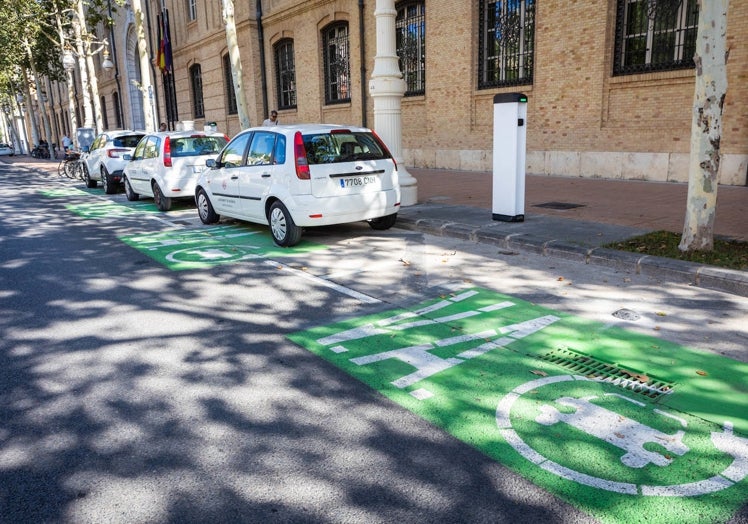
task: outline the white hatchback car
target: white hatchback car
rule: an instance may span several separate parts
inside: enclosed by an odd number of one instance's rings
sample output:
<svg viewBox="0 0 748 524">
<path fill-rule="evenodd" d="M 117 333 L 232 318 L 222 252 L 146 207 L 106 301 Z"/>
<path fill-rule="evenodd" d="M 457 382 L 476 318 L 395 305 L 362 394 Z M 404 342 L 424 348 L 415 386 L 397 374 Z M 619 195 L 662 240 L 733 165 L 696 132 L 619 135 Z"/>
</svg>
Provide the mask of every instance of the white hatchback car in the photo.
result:
<svg viewBox="0 0 748 524">
<path fill-rule="evenodd" d="M 98 135 L 93 142 L 88 152 L 81 157 L 84 162 L 84 177 L 88 188 L 95 188 L 100 181 L 106 194 L 116 193 L 121 186 L 123 170 L 128 161 L 123 158 L 125 154 L 131 154 L 138 143 L 145 136 L 145 131 L 119 130 L 104 132 Z"/>
<path fill-rule="evenodd" d="M 292 246 L 299 242 L 304 227 L 331 225 L 366 220 L 373 229 L 383 230 L 392 227 L 395 223 L 400 204 L 400 192 L 396 163 L 384 144 L 375 133 L 366 128 L 318 124 L 301 124 L 251 128 L 235 136 L 215 160 L 208 161 L 209 170 L 203 172 L 198 179 L 195 195 L 199 215 L 203 223 L 216 223 L 222 215 L 261 224 L 268 224 L 275 243 L 281 246 Z"/>
<path fill-rule="evenodd" d="M 133 154 L 126 157 L 129 161 L 124 170 L 124 181 L 126 197 L 131 201 L 139 200 L 140 196 L 152 197 L 160 210 L 167 211 L 171 208 L 173 198 L 194 198 L 196 181 L 200 172 L 206 169 L 206 159 L 215 158 L 228 141 L 228 137 L 219 133 L 207 133 L 192 131 L 178 131 L 176 132 L 162 132 L 146 135 L 138 144 Z"/>
</svg>

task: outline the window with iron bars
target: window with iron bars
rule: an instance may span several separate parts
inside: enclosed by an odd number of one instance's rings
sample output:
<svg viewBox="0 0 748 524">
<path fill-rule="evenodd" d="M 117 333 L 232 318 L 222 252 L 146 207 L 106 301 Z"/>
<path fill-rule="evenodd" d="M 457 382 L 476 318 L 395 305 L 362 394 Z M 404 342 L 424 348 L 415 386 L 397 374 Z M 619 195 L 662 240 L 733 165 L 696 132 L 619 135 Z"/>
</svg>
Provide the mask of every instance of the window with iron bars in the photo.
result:
<svg viewBox="0 0 748 524">
<path fill-rule="evenodd" d="M 204 118 L 204 105 L 202 84 L 201 67 L 198 63 L 190 67 L 190 74 L 193 99 L 193 114 L 194 118 Z"/>
<path fill-rule="evenodd" d="M 229 55 L 227 54 L 223 56 L 224 81 L 226 88 L 227 110 L 227 114 L 238 114 L 238 109 L 233 79 L 232 69 Z"/>
<path fill-rule="evenodd" d="M 278 105 L 278 109 L 292 109 L 297 107 L 296 94 L 295 69 L 294 48 L 293 40 L 285 39 L 277 43 L 274 48 Z"/>
<path fill-rule="evenodd" d="M 197 13 L 196 0 L 186 0 L 187 5 L 188 19 L 190 21 L 195 21 L 197 18 Z"/>
<path fill-rule="evenodd" d="M 526 84 L 532 84 L 534 62 L 535 0 L 479 0 L 479 42 L 478 85 L 479 89 Z"/>
<path fill-rule="evenodd" d="M 693 68 L 699 12 L 697 0 L 618 0 L 617 9 L 614 68 L 613 75 L 622 75 L 656 71 Z"/>
<path fill-rule="evenodd" d="M 337 23 L 327 27 L 322 31 L 323 39 L 323 49 L 325 92 L 325 104 L 331 104 L 350 102 L 350 63 L 348 31 L 348 23 Z"/>
<path fill-rule="evenodd" d="M 397 14 L 396 19 L 396 48 L 400 63 L 400 67 L 406 86 L 405 96 L 421 95 L 425 93 L 425 6 L 424 1 L 417 1 L 401 2 L 396 5 Z"/>
</svg>

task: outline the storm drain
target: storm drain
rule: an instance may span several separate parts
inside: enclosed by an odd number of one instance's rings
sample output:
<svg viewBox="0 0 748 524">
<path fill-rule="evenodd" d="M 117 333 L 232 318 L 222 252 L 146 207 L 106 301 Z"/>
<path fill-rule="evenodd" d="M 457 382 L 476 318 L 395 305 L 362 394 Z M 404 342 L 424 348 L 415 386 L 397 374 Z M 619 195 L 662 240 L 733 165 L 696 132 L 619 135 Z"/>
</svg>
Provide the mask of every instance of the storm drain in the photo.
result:
<svg viewBox="0 0 748 524">
<path fill-rule="evenodd" d="M 585 205 L 573 203 L 557 202 L 548 202 L 540 204 L 534 205 L 533 207 L 545 208 L 559 210 L 565 210 L 577 208 L 581 207 L 585 207 Z"/>
<path fill-rule="evenodd" d="M 663 395 L 671 394 L 676 384 L 641 373 L 630 371 L 567 348 L 558 348 L 542 356 L 541 359 L 555 364 L 571 371 L 576 374 L 595 380 L 612 384 L 637 394 L 643 395 L 651 399 L 656 399 Z"/>
</svg>

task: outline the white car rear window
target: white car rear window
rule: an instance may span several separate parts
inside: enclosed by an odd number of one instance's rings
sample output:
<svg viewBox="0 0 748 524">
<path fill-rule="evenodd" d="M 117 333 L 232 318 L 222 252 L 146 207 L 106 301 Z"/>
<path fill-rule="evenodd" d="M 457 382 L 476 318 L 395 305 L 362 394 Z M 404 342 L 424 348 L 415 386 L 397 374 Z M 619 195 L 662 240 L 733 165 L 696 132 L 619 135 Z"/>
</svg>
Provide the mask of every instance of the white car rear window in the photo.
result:
<svg viewBox="0 0 748 524">
<path fill-rule="evenodd" d="M 335 132 L 331 133 L 314 134 L 302 136 L 309 164 L 325 164 L 356 161 L 357 160 L 378 160 L 391 157 L 385 148 L 380 145 L 379 141 L 372 133 L 356 132 Z"/>
</svg>

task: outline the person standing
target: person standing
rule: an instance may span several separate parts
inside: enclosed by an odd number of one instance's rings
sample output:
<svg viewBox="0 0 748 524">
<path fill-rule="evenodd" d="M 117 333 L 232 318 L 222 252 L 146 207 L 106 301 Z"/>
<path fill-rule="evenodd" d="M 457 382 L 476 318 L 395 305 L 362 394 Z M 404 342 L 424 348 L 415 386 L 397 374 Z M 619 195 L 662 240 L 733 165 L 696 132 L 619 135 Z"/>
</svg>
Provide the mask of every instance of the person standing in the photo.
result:
<svg viewBox="0 0 748 524">
<path fill-rule="evenodd" d="M 71 149 L 72 145 L 72 140 L 66 135 L 68 134 L 64 134 L 62 139 L 62 143 L 65 154 L 66 153 Z"/>
<path fill-rule="evenodd" d="M 278 114 L 276 110 L 272 110 L 270 113 L 270 117 L 267 119 L 263 121 L 263 126 L 274 126 L 279 125 Z"/>
</svg>

